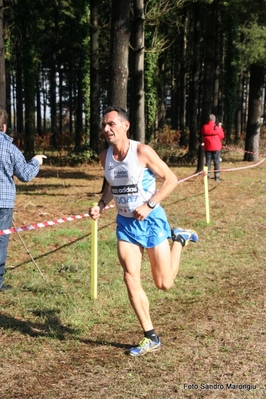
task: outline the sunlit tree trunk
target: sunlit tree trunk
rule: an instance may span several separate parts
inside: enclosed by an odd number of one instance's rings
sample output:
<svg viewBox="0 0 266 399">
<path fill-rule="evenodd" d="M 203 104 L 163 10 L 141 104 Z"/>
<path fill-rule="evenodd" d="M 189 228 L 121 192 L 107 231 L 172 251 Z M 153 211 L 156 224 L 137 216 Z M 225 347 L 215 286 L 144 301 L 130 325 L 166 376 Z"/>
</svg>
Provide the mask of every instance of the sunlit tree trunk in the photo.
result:
<svg viewBox="0 0 266 399">
<path fill-rule="evenodd" d="M 248 117 L 246 137 L 245 146 L 245 150 L 244 161 L 251 161 L 258 160 L 259 154 L 259 148 L 260 132 L 262 113 L 262 101 L 264 81 L 265 71 L 264 67 L 255 65 L 250 66 L 250 87 L 249 96 Z"/>
</svg>

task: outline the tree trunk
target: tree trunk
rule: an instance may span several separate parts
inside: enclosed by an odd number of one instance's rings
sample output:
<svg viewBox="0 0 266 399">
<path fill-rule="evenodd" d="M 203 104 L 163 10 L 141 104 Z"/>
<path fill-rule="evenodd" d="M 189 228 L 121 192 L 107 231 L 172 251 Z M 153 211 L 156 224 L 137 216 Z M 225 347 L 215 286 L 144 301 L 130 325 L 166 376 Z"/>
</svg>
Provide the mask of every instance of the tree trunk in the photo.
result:
<svg viewBox="0 0 266 399">
<path fill-rule="evenodd" d="M 243 88 L 243 72 L 241 71 L 238 81 L 238 105 L 236 113 L 235 130 L 235 142 L 238 143 L 241 137 L 241 135 L 243 127 L 243 122 L 242 124 L 243 118 L 243 113 L 241 104 L 243 104 L 242 98 Z"/>
<path fill-rule="evenodd" d="M 59 135 L 60 137 L 63 133 L 63 71 L 61 67 L 59 66 L 59 103 Z"/>
<path fill-rule="evenodd" d="M 183 29 L 181 37 L 181 44 L 180 53 L 181 51 L 180 59 L 182 60 L 181 64 L 180 73 L 180 131 L 181 129 L 180 145 L 185 146 L 188 144 L 188 139 L 186 129 L 186 103 L 187 105 L 186 96 L 186 92 L 187 66 L 186 62 L 187 54 L 187 37 L 188 21 L 188 17 L 186 12 L 185 14 L 183 24 Z"/>
<path fill-rule="evenodd" d="M 239 69 L 235 66 L 233 61 L 237 60 L 238 54 L 235 44 L 238 27 L 237 23 L 234 18 L 226 19 L 227 38 L 225 53 L 225 63 L 224 86 L 224 107 L 226 116 L 225 125 L 226 143 L 232 142 L 232 135 L 233 129 L 236 123 L 237 118 L 239 109 L 239 105 L 242 105 L 241 99 L 239 96 Z M 237 136 L 237 129 L 235 132 L 235 139 Z"/>
<path fill-rule="evenodd" d="M 222 121 L 223 113 L 221 97 L 221 93 L 223 84 L 223 75 L 224 71 L 223 70 L 224 48 L 224 33 L 222 28 L 223 26 L 221 12 L 218 6 L 214 16 L 216 18 L 215 46 L 215 57 L 214 64 L 215 62 L 214 71 L 214 82 L 213 87 L 214 87 L 212 111 L 220 122 Z"/>
<path fill-rule="evenodd" d="M 264 74 L 265 72 L 264 67 L 253 65 L 250 68 L 250 87 L 249 96 L 248 117 L 246 138 L 245 145 L 245 150 L 244 161 L 254 161 L 258 160 L 259 154 L 259 148 L 260 132 L 262 113 L 262 101 L 264 81 Z"/>
<path fill-rule="evenodd" d="M 198 147 L 198 139 L 197 134 L 199 127 L 198 112 L 199 102 L 199 98 L 198 94 L 199 90 L 200 75 L 201 69 L 201 50 L 200 45 L 201 37 L 200 10 L 199 3 L 193 3 L 193 20 L 194 24 L 193 31 L 194 35 L 193 40 L 193 55 L 194 53 L 192 68 L 192 73 L 190 91 L 190 102 L 191 106 L 190 115 L 190 127 L 189 148 L 189 152 L 195 155 Z"/>
<path fill-rule="evenodd" d="M 98 0 L 91 0 L 90 5 L 90 11 L 91 31 L 90 36 L 91 50 L 90 73 L 90 146 L 94 151 L 98 152 L 98 137 L 100 126 L 100 113 L 99 78 L 99 20 L 98 22 L 99 17 L 98 13 L 99 13 L 98 7 L 99 5 Z"/>
<path fill-rule="evenodd" d="M 74 75 L 73 77 L 73 72 L 72 63 L 70 59 L 69 66 L 69 71 L 68 69 L 69 77 L 68 93 L 69 99 L 68 105 L 69 117 L 69 136 L 71 137 L 71 141 L 72 141 L 73 133 L 73 89 L 74 91 L 73 83 L 75 80 Z"/>
<path fill-rule="evenodd" d="M 57 148 L 58 146 L 58 140 L 59 140 L 56 121 L 57 112 L 56 99 L 56 86 L 57 88 L 56 81 L 56 64 L 57 60 L 56 51 L 54 51 L 53 55 L 53 59 L 51 67 L 50 76 L 50 106 L 51 122 L 52 144 L 53 148 Z"/>
<path fill-rule="evenodd" d="M 208 121 L 208 117 L 211 112 L 212 108 L 214 76 L 215 54 L 215 43 L 216 21 L 216 4 L 216 0 L 211 4 L 206 6 L 206 25 L 204 46 L 205 50 L 204 59 L 204 69 L 203 84 L 202 107 L 201 122 L 201 126 Z M 197 170 L 196 173 L 201 172 L 204 166 L 204 147 L 201 145 L 199 145 Z M 200 138 L 200 144 L 202 141 L 201 136 Z"/>
<path fill-rule="evenodd" d="M 128 57 L 129 51 L 130 29 L 130 2 L 127 0 L 112 0 L 111 36 L 110 57 L 110 69 L 109 92 L 109 104 L 115 106 L 119 106 L 127 109 L 127 97 L 128 75 Z"/>
<path fill-rule="evenodd" d="M 0 0 L 0 106 L 6 109 L 6 79 L 5 72 L 6 74 L 5 67 L 5 54 L 4 33 L 4 13 L 3 0 Z"/>
<path fill-rule="evenodd" d="M 166 112 L 166 108 L 165 103 L 166 105 L 165 96 L 165 54 L 161 53 L 158 58 L 158 66 L 157 73 L 158 77 L 157 82 L 158 80 L 157 91 L 157 128 L 159 129 L 163 128 L 164 124 L 165 124 Z"/>
<path fill-rule="evenodd" d="M 6 74 L 5 72 L 6 80 L 6 110 L 9 116 L 9 126 L 12 126 L 12 129 L 14 129 L 14 118 L 15 116 L 11 107 L 11 93 L 14 93 L 13 88 L 12 82 L 12 78 L 10 72 L 11 72 L 10 68 L 10 64 L 9 60 L 5 60 L 5 68 Z"/>
<path fill-rule="evenodd" d="M 134 3 L 134 25 L 132 42 L 133 52 L 133 60 L 132 83 L 132 98 L 130 104 L 131 126 L 131 130 L 134 135 L 134 139 L 139 141 L 143 143 L 145 142 L 145 109 L 144 82 L 144 0 L 136 0 Z"/>
<path fill-rule="evenodd" d="M 47 97 L 48 89 L 45 87 L 47 87 L 45 74 L 43 70 L 42 79 L 42 92 L 43 110 L 43 120 L 42 129 L 45 134 L 47 133 L 47 120 L 46 116 L 47 106 Z"/>
<path fill-rule="evenodd" d="M 51 59 L 52 59 L 50 75 L 50 101 L 51 123 L 52 141 L 52 145 L 54 148 L 58 148 L 59 136 L 57 126 L 57 105 L 56 101 L 57 81 L 56 83 L 57 75 L 57 68 L 58 36 L 58 29 L 59 31 L 58 25 L 59 15 L 58 4 L 59 3 L 55 2 L 54 15 L 54 42 L 52 46 L 52 50 Z"/>
<path fill-rule="evenodd" d="M 34 155 L 35 124 L 35 86 L 37 75 L 37 71 L 35 61 L 35 53 L 29 41 L 25 44 L 23 55 L 24 55 L 23 60 L 24 89 L 25 105 L 25 145 L 24 150 L 25 154 L 30 157 Z"/>
<path fill-rule="evenodd" d="M 171 93 L 170 91 L 171 99 L 171 123 L 172 129 L 177 130 L 178 126 L 178 116 L 179 112 L 178 107 L 178 97 L 177 90 L 178 92 L 177 81 L 177 75 L 178 53 L 176 48 L 174 44 L 173 49 L 171 56 Z"/>
<path fill-rule="evenodd" d="M 41 117 L 41 100 L 40 85 L 39 78 L 40 74 L 40 70 L 39 69 L 38 74 L 36 77 L 36 107 L 37 125 L 37 132 L 39 136 L 43 136 Z"/>
<path fill-rule="evenodd" d="M 82 64 L 83 66 L 82 58 L 82 54 L 80 54 L 79 65 L 78 73 L 77 90 L 77 96 L 75 96 L 77 99 L 76 110 L 75 131 L 75 148 L 79 147 L 82 145 L 83 121 L 82 116 L 83 108 L 82 110 L 83 98 L 83 79 Z"/>
<path fill-rule="evenodd" d="M 24 121 L 23 118 L 23 90 L 22 69 L 22 62 L 21 51 L 20 47 L 18 43 L 16 43 L 16 62 L 17 60 L 16 67 L 16 99 L 17 105 L 16 109 L 17 121 L 16 129 L 17 127 L 17 132 L 20 136 L 23 132 Z"/>
</svg>

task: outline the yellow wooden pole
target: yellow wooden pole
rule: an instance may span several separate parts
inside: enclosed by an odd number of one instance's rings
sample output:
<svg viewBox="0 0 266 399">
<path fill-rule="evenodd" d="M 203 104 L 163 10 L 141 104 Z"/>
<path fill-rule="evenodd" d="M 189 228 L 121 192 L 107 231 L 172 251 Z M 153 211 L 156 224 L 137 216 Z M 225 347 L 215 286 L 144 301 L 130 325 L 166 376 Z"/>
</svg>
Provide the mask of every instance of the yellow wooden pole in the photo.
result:
<svg viewBox="0 0 266 399">
<path fill-rule="evenodd" d="M 98 258 L 98 222 L 92 219 L 91 222 L 91 298 L 93 299 L 97 299 L 97 286 L 98 272 L 97 268 Z M 97 203 L 96 203 L 95 203 L 91 205 L 96 207 Z"/>
<path fill-rule="evenodd" d="M 205 199 L 206 217 L 206 221 L 208 225 L 210 222 L 210 216 L 209 203 L 208 186 L 208 168 L 206 165 L 204 168 L 204 185 Z"/>
</svg>

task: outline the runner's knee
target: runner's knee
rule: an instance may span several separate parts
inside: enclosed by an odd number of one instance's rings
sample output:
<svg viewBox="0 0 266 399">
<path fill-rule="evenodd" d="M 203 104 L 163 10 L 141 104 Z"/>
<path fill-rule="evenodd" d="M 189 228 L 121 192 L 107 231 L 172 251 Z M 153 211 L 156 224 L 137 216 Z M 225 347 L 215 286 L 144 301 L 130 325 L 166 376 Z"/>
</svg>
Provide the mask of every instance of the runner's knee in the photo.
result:
<svg viewBox="0 0 266 399">
<path fill-rule="evenodd" d="M 173 281 L 168 279 L 167 280 L 162 279 L 160 280 L 155 280 L 154 282 L 156 287 L 161 290 L 165 291 L 169 290 L 172 286 L 173 285 Z"/>
</svg>

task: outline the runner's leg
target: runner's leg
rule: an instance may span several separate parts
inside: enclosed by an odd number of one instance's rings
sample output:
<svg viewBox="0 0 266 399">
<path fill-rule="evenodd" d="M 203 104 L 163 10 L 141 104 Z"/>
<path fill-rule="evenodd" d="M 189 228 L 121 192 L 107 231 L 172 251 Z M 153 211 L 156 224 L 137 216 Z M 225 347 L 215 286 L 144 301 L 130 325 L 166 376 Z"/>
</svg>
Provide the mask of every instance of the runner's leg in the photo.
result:
<svg viewBox="0 0 266 399">
<path fill-rule="evenodd" d="M 140 246 L 135 244 L 120 240 L 118 240 L 117 245 L 118 256 L 120 263 L 123 268 L 124 272 L 124 279 L 127 289 L 130 302 L 141 325 L 143 331 L 148 331 L 153 329 L 152 323 L 149 310 L 149 302 L 147 297 L 141 285 L 141 279 L 140 274 L 142 257 L 143 253 L 143 248 Z"/>
<path fill-rule="evenodd" d="M 181 256 L 182 245 L 178 242 L 173 242 L 171 250 L 167 239 L 160 244 L 152 248 L 148 248 L 147 250 L 151 265 L 152 274 L 153 276 L 154 282 L 157 288 L 165 290 L 169 289 L 173 284 L 174 280 L 178 273 Z"/>
</svg>

